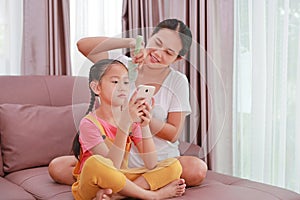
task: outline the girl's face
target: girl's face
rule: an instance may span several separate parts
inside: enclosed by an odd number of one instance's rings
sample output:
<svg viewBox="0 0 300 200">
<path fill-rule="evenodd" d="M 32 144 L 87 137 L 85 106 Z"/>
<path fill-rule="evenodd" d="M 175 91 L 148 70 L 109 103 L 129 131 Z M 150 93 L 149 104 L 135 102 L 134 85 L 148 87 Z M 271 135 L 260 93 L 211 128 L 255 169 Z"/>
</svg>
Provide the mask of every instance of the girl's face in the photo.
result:
<svg viewBox="0 0 300 200">
<path fill-rule="evenodd" d="M 147 51 L 147 55 L 145 59 L 144 63 L 150 65 L 151 67 L 160 68 L 166 67 L 175 62 L 178 58 L 179 51 L 183 48 L 181 40 L 179 35 L 178 32 L 168 29 L 164 28 L 160 30 L 150 38 L 146 47 Z"/>
<path fill-rule="evenodd" d="M 113 106 L 120 106 L 124 104 L 128 97 L 129 91 L 129 83 L 128 72 L 126 68 L 123 65 L 119 64 L 111 64 L 102 77 L 100 82 L 99 83 L 100 91 L 99 95 L 101 99 L 101 102 L 109 104 Z"/>
</svg>

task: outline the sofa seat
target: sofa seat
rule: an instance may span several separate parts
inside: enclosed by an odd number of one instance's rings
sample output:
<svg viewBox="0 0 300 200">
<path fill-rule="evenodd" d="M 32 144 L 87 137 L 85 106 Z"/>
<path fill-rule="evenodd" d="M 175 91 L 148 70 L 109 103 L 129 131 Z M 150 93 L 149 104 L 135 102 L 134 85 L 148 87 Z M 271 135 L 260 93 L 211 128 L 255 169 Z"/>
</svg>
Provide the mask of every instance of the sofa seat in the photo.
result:
<svg viewBox="0 0 300 200">
<path fill-rule="evenodd" d="M 185 194 L 181 197 L 175 199 L 188 199 L 215 200 L 255 200 L 253 199 L 262 200 L 300 200 L 300 195 L 294 192 L 281 188 L 248 180 L 222 174 L 218 173 L 208 170 L 206 179 L 204 181 L 200 186 L 188 188 Z"/>
<path fill-rule="evenodd" d="M 24 190 L 23 188 L 7 180 L 2 177 L 0 177 L 0 199 L 3 200 L 35 200 L 35 198 Z"/>
<path fill-rule="evenodd" d="M 63 185 L 55 183 L 51 178 L 49 175 L 48 171 L 48 167 L 36 167 L 38 168 L 34 168 L 22 170 L 8 174 L 5 178 L 15 184 L 21 187 L 27 192 L 33 195 L 36 199 L 45 200 L 56 200 L 54 199 L 61 200 L 73 200 L 71 189 L 71 187 L 67 185 Z"/>
</svg>

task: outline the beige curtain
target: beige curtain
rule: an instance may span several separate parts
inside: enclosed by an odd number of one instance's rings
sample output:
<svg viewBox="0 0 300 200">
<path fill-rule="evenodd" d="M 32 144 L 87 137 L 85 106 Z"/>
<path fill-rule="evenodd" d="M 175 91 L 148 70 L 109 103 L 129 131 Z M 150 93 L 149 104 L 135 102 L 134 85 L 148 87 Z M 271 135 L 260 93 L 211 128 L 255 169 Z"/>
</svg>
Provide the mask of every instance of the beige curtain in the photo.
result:
<svg viewBox="0 0 300 200">
<path fill-rule="evenodd" d="M 24 0 L 24 13 L 23 36 L 23 43 L 21 67 L 21 75 L 71 75 L 70 56 L 70 44 L 69 40 L 70 36 L 69 19 L 69 0 Z"/>
<path fill-rule="evenodd" d="M 143 27 L 145 22 L 154 26 L 160 21 L 167 18 L 176 18 L 181 20 L 189 26 L 193 35 L 193 41 L 191 49 L 185 60 L 176 63 L 173 67 L 178 70 L 186 74 L 190 83 L 190 100 L 193 112 L 188 118 L 185 131 L 182 138 L 187 141 L 196 143 L 203 147 L 205 151 L 203 156 L 206 160 L 210 169 L 221 172 L 231 174 L 232 172 L 232 88 L 233 66 L 233 16 L 234 12 L 233 8 L 234 0 L 187 0 L 175 1 L 171 0 L 157 1 L 152 1 L 158 4 L 150 8 L 152 15 L 148 12 L 146 16 L 144 11 L 146 7 L 141 7 L 143 1 L 124 0 L 123 21 L 123 31 Z M 151 2 L 145 1 L 149 7 Z"/>
<path fill-rule="evenodd" d="M 207 38 L 206 44 L 207 46 L 207 89 L 208 87 L 207 95 L 209 99 L 207 103 L 208 111 L 208 122 L 207 141 L 205 142 L 208 153 L 208 161 L 210 168 L 216 171 L 229 174 L 232 174 L 233 166 L 233 151 L 232 128 L 233 82 L 233 68 L 234 22 L 234 0 L 215 0 L 213 1 L 207 0 L 206 10 L 207 12 Z"/>
</svg>

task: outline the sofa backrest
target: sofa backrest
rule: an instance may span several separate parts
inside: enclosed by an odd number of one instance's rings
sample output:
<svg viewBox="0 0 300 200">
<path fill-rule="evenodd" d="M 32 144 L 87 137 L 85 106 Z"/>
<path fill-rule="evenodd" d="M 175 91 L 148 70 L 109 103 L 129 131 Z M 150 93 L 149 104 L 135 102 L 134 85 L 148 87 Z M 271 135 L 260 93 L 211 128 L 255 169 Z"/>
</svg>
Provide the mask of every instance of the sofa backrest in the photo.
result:
<svg viewBox="0 0 300 200">
<path fill-rule="evenodd" d="M 83 116 L 87 109 L 90 95 L 88 87 L 88 81 L 86 77 L 58 76 L 0 76 L 0 146 L 1 153 L 0 156 L 0 175 L 2 176 L 6 173 L 37 166 L 47 165 L 54 157 L 71 153 L 71 147 L 73 138 L 77 131 L 78 123 Z"/>
</svg>

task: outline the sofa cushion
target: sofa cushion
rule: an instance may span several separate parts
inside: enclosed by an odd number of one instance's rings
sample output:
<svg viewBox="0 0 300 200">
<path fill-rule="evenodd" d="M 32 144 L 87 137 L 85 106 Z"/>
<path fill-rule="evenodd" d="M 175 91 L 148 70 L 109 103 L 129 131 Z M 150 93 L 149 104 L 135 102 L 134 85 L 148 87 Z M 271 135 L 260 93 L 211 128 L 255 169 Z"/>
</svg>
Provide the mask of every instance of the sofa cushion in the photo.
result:
<svg viewBox="0 0 300 200">
<path fill-rule="evenodd" d="M 49 175 L 48 171 L 48 167 L 37 167 L 39 168 L 26 169 L 11 173 L 6 176 L 6 179 L 12 182 L 21 187 L 26 191 L 31 194 L 37 199 L 43 199 L 52 200 L 56 199 L 63 200 L 73 200 L 73 198 L 71 190 L 71 186 L 66 185 L 58 184 L 53 181 Z"/>
<path fill-rule="evenodd" d="M 188 188 L 185 193 L 182 197 L 175 198 L 176 200 L 183 199 L 190 199 L 213 200 L 248 200 L 252 200 L 256 199 L 261 200 L 294 200 L 299 199 L 300 195 L 294 192 L 281 188 L 248 180 L 222 174 L 208 170 L 207 175 L 203 182 L 200 186 Z"/>
<path fill-rule="evenodd" d="M 13 183 L 1 177 L 0 178 L 0 199 L 7 200 L 14 200 L 18 199 L 27 200 L 35 200 L 35 199 L 31 194 L 27 193 L 24 189 Z"/>
<path fill-rule="evenodd" d="M 1 151 L 2 153 L 1 146 L 1 136 L 0 139 L 0 176 L 3 176 L 4 175 L 3 168 L 3 163 L 2 155 Z M 1 135 L 1 131 L 0 133 Z"/>
<path fill-rule="evenodd" d="M 78 124 L 87 109 L 87 104 L 81 104 L 55 107 L 51 106 L 30 105 L 8 104 L 2 104 L 0 107 L 0 121 L 1 143 L 3 163 L 3 168 L 5 173 L 9 173 L 18 170 L 39 166 L 48 165 L 52 159 L 58 156 L 71 154 L 72 139 L 77 131 Z"/>
</svg>

